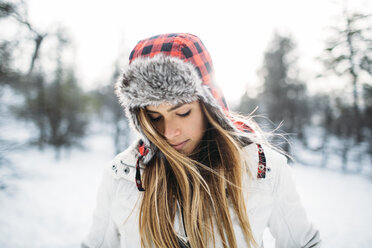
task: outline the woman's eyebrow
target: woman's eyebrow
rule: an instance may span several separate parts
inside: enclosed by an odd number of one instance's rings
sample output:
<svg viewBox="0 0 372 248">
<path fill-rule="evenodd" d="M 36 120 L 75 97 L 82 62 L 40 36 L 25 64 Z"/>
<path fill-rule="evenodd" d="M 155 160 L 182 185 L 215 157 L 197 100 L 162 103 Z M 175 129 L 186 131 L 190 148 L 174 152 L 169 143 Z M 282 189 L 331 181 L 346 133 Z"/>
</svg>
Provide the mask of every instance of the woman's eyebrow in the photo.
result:
<svg viewBox="0 0 372 248">
<path fill-rule="evenodd" d="M 169 109 L 167 109 L 167 112 L 170 112 L 183 106 L 184 105 L 186 104 L 182 103 L 179 103 L 181 104 L 178 104 L 174 106 Z M 146 109 L 146 112 L 150 113 L 154 113 L 159 114 L 159 112 L 152 110 L 150 110 Z"/>
<path fill-rule="evenodd" d="M 186 103 L 181 103 L 177 104 L 176 106 L 174 106 L 167 110 L 167 112 L 170 112 L 178 108 L 179 108 L 185 104 Z"/>
</svg>

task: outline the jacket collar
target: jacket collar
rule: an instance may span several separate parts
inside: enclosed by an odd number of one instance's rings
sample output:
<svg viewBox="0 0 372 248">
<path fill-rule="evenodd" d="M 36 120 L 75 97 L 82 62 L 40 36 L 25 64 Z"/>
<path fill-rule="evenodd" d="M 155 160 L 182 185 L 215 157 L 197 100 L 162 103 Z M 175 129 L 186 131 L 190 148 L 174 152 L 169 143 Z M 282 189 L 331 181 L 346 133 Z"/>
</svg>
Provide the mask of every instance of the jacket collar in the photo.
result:
<svg viewBox="0 0 372 248">
<path fill-rule="evenodd" d="M 112 171 L 114 179 L 119 179 L 121 178 L 135 183 L 136 175 L 136 164 L 138 157 L 139 152 L 137 147 L 138 143 L 138 139 L 128 148 L 124 151 L 118 154 L 114 159 L 112 166 Z M 243 147 L 243 158 L 246 162 L 247 168 L 247 172 L 252 180 L 263 180 L 266 178 L 271 178 L 273 174 L 271 166 L 272 163 L 270 154 L 272 149 L 265 146 L 261 146 L 261 149 L 265 151 L 264 156 L 267 164 L 266 169 L 265 178 L 259 178 L 258 173 L 260 164 L 259 147 L 255 144 L 251 144 Z M 140 171 L 142 175 L 145 166 L 141 162 L 140 164 Z"/>
</svg>

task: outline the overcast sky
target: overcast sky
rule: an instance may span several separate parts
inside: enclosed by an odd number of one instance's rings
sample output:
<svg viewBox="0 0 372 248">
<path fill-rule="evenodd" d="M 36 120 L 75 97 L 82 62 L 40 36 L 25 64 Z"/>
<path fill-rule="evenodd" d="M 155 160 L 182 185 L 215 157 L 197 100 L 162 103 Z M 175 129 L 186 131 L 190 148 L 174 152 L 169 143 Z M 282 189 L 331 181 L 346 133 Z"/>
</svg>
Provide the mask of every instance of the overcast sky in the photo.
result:
<svg viewBox="0 0 372 248">
<path fill-rule="evenodd" d="M 76 59 L 75 64 L 78 70 L 78 74 L 84 87 L 89 88 L 101 83 L 107 83 L 113 70 L 115 60 L 126 51 L 130 51 L 139 40 L 159 33 L 180 32 L 186 32 L 195 34 L 200 37 L 211 54 L 215 67 L 218 83 L 224 91 L 228 102 L 233 103 L 242 95 L 247 88 L 253 91 L 258 82 L 257 73 L 262 64 L 263 54 L 273 36 L 275 30 L 286 33 L 290 33 L 298 44 L 299 64 L 303 79 L 309 80 L 319 68 L 314 61 L 315 57 L 319 55 L 324 46 L 324 42 L 328 34 L 327 28 L 338 22 L 345 1 L 325 0 L 305 0 L 217 1 L 189 0 L 185 1 L 165 0 L 131 1 L 99 0 L 60 0 L 30 0 L 29 5 L 29 15 L 32 22 L 39 27 L 46 30 L 55 23 L 59 23 L 68 28 L 75 42 Z M 372 13 L 371 1 L 363 0 L 354 0 L 347 3 L 349 9 L 362 9 Z M 317 88 L 322 86 L 314 84 L 309 88 Z"/>
</svg>

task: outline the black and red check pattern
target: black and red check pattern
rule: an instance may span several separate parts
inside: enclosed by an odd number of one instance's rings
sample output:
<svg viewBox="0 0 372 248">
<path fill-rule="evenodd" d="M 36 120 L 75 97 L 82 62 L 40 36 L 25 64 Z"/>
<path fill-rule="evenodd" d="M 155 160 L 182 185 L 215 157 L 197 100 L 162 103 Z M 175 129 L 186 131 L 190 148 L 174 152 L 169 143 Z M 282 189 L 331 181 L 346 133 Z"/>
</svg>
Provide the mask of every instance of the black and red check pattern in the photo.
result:
<svg viewBox="0 0 372 248">
<path fill-rule="evenodd" d="M 155 36 L 139 41 L 131 53 L 129 59 L 129 63 L 130 63 L 137 58 L 142 57 L 154 57 L 155 55 L 162 54 L 169 56 L 176 57 L 193 64 L 204 85 L 207 85 L 211 93 L 223 108 L 226 112 L 228 109 L 227 104 L 221 91 L 217 86 L 213 84 L 214 67 L 209 53 L 199 38 L 195 35 L 184 33 L 172 33 L 170 34 L 164 34 Z"/>
</svg>

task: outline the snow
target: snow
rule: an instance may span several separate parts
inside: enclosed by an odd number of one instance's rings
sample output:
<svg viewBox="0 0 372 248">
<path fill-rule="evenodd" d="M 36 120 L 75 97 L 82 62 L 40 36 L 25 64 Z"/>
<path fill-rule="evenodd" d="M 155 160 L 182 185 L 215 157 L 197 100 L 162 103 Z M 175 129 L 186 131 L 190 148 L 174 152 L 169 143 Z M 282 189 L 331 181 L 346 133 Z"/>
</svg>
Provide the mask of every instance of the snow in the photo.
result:
<svg viewBox="0 0 372 248">
<path fill-rule="evenodd" d="M 113 156 L 113 148 L 111 139 L 106 135 L 93 134 L 85 142 L 87 150 L 73 150 L 69 153 L 62 153 L 61 160 L 56 162 L 52 151 L 47 149 L 42 152 L 29 148 L 15 151 L 7 156 L 12 165 L 0 167 L 0 185 L 7 185 L 0 192 L 0 247 L 5 248 L 27 247 L 31 248 L 70 247 L 78 247 L 90 227 L 92 214 L 95 204 L 95 197 L 104 164 L 110 161 Z M 372 247 L 372 193 L 372 179 L 358 174 L 345 174 L 333 169 L 323 169 L 313 166 L 304 166 L 296 162 L 292 167 L 298 190 L 309 218 L 320 231 L 323 242 L 323 247 L 354 248 Z M 274 247 L 275 241 L 267 230 L 264 235 L 265 247 Z"/>
<path fill-rule="evenodd" d="M 372 184 L 371 179 L 359 175 L 345 174 L 329 170 L 302 166 L 295 166 L 293 169 L 297 184 L 297 189 L 301 196 L 303 203 L 307 210 L 309 218 L 313 221 L 320 230 L 322 238 L 324 242 L 324 247 L 352 248 L 353 247 L 371 247 L 372 241 L 372 216 L 371 212 L 372 206 Z"/>
<path fill-rule="evenodd" d="M 95 196 L 100 180 L 103 165 L 111 160 L 113 149 L 109 137 L 101 136 L 91 137 L 87 142 L 90 146 L 90 150 L 73 150 L 69 155 L 65 154 L 64 159 L 58 162 L 54 161 L 54 151 L 37 152 L 31 149 L 12 154 L 7 158 L 13 162 L 12 166 L 17 173 L 10 176 L 8 171 L 7 187 L 5 191 L 0 191 L 0 247 L 6 248 L 11 247 L 78 247 L 81 240 L 89 228 L 95 201 Z"/>
</svg>

